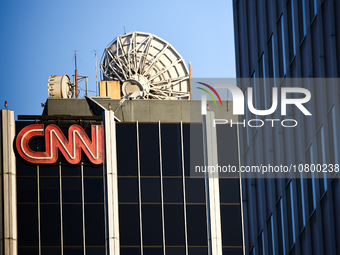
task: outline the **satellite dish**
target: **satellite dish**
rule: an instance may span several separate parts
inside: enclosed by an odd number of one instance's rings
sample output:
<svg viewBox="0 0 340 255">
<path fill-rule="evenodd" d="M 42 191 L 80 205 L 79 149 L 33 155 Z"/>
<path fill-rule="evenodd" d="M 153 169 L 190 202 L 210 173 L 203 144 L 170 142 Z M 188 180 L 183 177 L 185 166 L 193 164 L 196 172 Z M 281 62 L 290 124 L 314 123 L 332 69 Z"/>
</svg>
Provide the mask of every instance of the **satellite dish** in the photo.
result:
<svg viewBox="0 0 340 255">
<path fill-rule="evenodd" d="M 72 84 L 68 75 L 59 76 L 51 75 L 48 80 L 48 90 L 49 98 L 72 98 L 73 94 L 73 88 Z"/>
<path fill-rule="evenodd" d="M 140 32 L 131 32 L 117 37 L 108 45 L 104 51 L 101 63 L 101 69 L 103 73 L 103 80 L 115 80 L 120 81 L 122 94 L 124 96 L 138 92 L 142 92 L 142 98 L 147 99 L 189 99 L 190 95 L 189 82 L 189 74 L 188 69 L 184 60 L 179 53 L 175 50 L 171 44 L 153 34 Z"/>
</svg>

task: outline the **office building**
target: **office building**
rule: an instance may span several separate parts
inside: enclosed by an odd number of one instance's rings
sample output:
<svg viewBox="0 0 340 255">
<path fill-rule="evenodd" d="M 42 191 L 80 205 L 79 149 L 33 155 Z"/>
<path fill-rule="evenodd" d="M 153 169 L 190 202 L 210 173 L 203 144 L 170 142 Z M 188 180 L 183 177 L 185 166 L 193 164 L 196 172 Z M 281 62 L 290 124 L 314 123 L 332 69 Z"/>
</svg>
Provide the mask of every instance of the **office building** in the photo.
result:
<svg viewBox="0 0 340 255">
<path fill-rule="evenodd" d="M 248 87 L 252 87 L 254 92 L 253 101 L 256 109 L 269 109 L 271 104 L 272 87 L 282 88 L 287 87 L 303 87 L 311 92 L 311 99 L 305 106 L 313 116 L 304 116 L 297 107 L 289 107 L 286 118 L 296 120 L 299 124 L 293 128 L 285 128 L 280 125 L 258 128 L 252 127 L 240 128 L 240 149 L 241 165 L 269 165 L 275 166 L 286 165 L 339 165 L 340 123 L 339 92 L 340 58 L 340 2 L 335 0 L 288 0 L 268 1 L 233 0 L 236 55 L 236 67 L 239 87 L 244 91 Z M 340 254 L 340 191 L 339 174 L 335 171 L 324 176 L 320 175 L 302 176 L 277 175 L 273 178 L 246 178 L 242 179 L 243 212 L 245 227 L 245 254 Z M 277 111 L 268 116 L 272 119 L 282 120 L 281 112 Z M 251 119 L 253 115 L 247 114 L 246 119 Z"/>
</svg>

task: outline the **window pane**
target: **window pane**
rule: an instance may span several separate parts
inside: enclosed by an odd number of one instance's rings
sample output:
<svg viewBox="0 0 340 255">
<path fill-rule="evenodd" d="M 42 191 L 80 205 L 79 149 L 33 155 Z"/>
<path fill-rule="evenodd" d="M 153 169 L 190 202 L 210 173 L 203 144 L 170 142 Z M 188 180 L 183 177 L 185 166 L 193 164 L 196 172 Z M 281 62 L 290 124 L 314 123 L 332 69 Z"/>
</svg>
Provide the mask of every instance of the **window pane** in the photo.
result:
<svg viewBox="0 0 340 255">
<path fill-rule="evenodd" d="M 146 203 L 146 202 L 150 203 L 151 202 L 156 203 L 160 203 L 161 201 L 161 187 L 160 178 L 141 178 L 141 190 L 142 202 Z"/>
<path fill-rule="evenodd" d="M 104 201 L 104 194 L 103 179 L 101 178 L 91 178 L 88 177 L 84 178 L 84 197 L 85 203 L 103 203 Z"/>
<path fill-rule="evenodd" d="M 189 247 L 188 253 L 190 254 L 188 255 L 208 255 L 208 248 L 206 247 Z"/>
<path fill-rule="evenodd" d="M 82 246 L 83 244 L 82 235 L 82 211 L 81 204 L 64 204 L 62 205 L 63 217 L 63 241 L 65 246 Z"/>
<path fill-rule="evenodd" d="M 85 240 L 86 246 L 104 246 L 105 244 L 105 227 L 104 216 L 105 218 L 104 211 L 104 204 L 86 204 L 84 205 L 85 215 Z"/>
<path fill-rule="evenodd" d="M 187 178 L 185 179 L 186 185 L 186 202 L 189 203 L 205 203 L 205 179 L 203 178 Z"/>
<path fill-rule="evenodd" d="M 59 203 L 60 193 L 59 177 L 40 177 L 39 183 L 40 187 L 40 202 L 42 203 L 46 202 L 51 203 Z"/>
<path fill-rule="evenodd" d="M 206 220 L 207 222 L 206 215 L 206 206 L 204 205 L 187 205 L 187 221 L 188 241 L 188 245 L 191 246 L 206 246 L 207 244 L 207 229 Z"/>
<path fill-rule="evenodd" d="M 223 203 L 240 203 L 240 194 L 239 179 L 220 179 L 220 202 Z"/>
<path fill-rule="evenodd" d="M 62 180 L 62 197 L 63 203 L 72 203 L 81 202 L 81 195 L 82 197 L 81 190 L 81 178 L 75 177 L 63 177 Z"/>
<path fill-rule="evenodd" d="M 186 250 L 185 247 L 166 247 L 166 254 L 169 255 L 184 255 L 186 254 Z"/>
<path fill-rule="evenodd" d="M 42 247 L 41 250 L 41 254 L 44 255 L 60 255 L 61 251 L 60 253 L 60 247 Z M 26 254 L 28 253 L 24 253 L 22 254 Z M 37 253 L 38 255 L 38 252 Z"/>
<path fill-rule="evenodd" d="M 161 124 L 161 131 L 162 153 L 162 168 L 163 176 L 182 176 L 181 143 L 180 124 Z"/>
<path fill-rule="evenodd" d="M 25 202 L 23 203 L 32 202 L 37 202 L 38 193 L 37 190 L 37 178 L 35 177 L 17 177 L 17 201 L 18 203 Z"/>
<path fill-rule="evenodd" d="M 140 247 L 121 247 L 120 250 L 120 255 L 140 255 L 141 253 Z"/>
<path fill-rule="evenodd" d="M 185 232 L 184 223 L 184 210 L 183 205 L 166 205 L 168 204 L 164 205 L 164 214 L 165 236 L 165 244 L 168 245 L 174 245 L 178 246 L 185 245 L 185 241 L 184 230 Z"/>
<path fill-rule="evenodd" d="M 138 179 L 136 178 L 118 178 L 118 192 L 119 202 L 137 202 L 139 201 L 138 192 Z"/>
<path fill-rule="evenodd" d="M 140 245 L 140 223 L 139 218 L 140 220 L 139 211 L 139 205 L 137 204 L 119 204 L 119 218 L 120 240 L 120 245 L 126 246 L 131 245 Z"/>
<path fill-rule="evenodd" d="M 183 179 L 181 178 L 163 178 L 163 194 L 164 202 L 167 203 L 175 202 L 178 203 L 183 203 Z"/>
<path fill-rule="evenodd" d="M 40 177 L 43 176 L 53 176 L 58 177 L 59 175 L 59 166 L 57 165 L 39 165 L 39 173 Z"/>
<path fill-rule="evenodd" d="M 143 244 L 146 246 L 151 245 L 155 245 L 159 246 L 162 245 L 163 238 L 162 229 L 161 204 L 142 204 L 142 214 L 143 240 Z M 151 252 L 150 253 L 148 252 L 144 254 L 156 254 Z"/>
<path fill-rule="evenodd" d="M 242 230 L 241 215 L 241 211 L 240 206 L 236 205 L 221 205 L 221 218 L 222 240 L 222 245 L 225 246 L 242 246 Z"/>
<path fill-rule="evenodd" d="M 159 147 L 159 135 L 158 124 L 147 124 L 139 124 L 139 135 L 140 157 L 140 167 L 142 176 L 160 176 L 160 163 L 159 158 L 160 160 Z"/>
<path fill-rule="evenodd" d="M 41 204 L 40 206 L 41 228 L 41 245 L 44 246 L 59 246 L 60 244 L 60 240 L 61 236 L 60 233 L 61 229 L 60 216 L 60 205 L 58 204 Z"/>
<path fill-rule="evenodd" d="M 18 234 L 18 245 L 21 246 L 38 246 L 38 210 L 37 204 L 17 204 Z"/>
<path fill-rule="evenodd" d="M 86 255 L 106 255 L 105 247 L 86 247 Z"/>
<path fill-rule="evenodd" d="M 92 165 L 84 165 L 83 168 L 83 175 L 86 176 L 103 176 L 103 166 L 101 165 L 97 165 L 99 166 L 95 165 L 91 164 Z"/>
<path fill-rule="evenodd" d="M 137 176 L 138 163 L 137 158 L 137 131 L 135 123 L 120 123 L 116 125 L 116 145 L 119 150 L 117 150 L 117 156 L 118 176 Z"/>
</svg>

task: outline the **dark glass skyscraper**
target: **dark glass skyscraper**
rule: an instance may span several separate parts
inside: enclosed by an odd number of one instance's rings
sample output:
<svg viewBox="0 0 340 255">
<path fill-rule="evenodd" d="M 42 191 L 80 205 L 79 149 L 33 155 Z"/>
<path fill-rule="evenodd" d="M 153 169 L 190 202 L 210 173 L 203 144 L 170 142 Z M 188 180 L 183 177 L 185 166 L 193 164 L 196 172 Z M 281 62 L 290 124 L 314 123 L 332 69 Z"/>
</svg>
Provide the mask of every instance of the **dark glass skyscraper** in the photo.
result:
<svg viewBox="0 0 340 255">
<path fill-rule="evenodd" d="M 257 128 L 249 127 L 240 129 L 240 149 L 241 165 L 296 165 L 339 164 L 340 122 L 339 94 L 340 58 L 340 2 L 335 0 L 233 0 L 236 54 L 237 77 L 248 81 L 237 85 L 244 91 L 252 83 L 256 109 L 269 109 L 271 104 L 271 87 L 302 87 L 309 90 L 312 96 L 306 107 L 311 110 L 313 116 L 303 116 L 296 107 L 288 108 L 288 118 L 297 120 L 297 127 L 288 129 L 281 126 Z M 339 173 L 334 172 L 326 178 L 300 178 L 285 176 L 278 178 L 247 178 L 242 180 L 242 187 L 245 229 L 245 238 L 246 254 L 340 254 L 340 192 Z M 273 119 L 282 119 L 281 114 L 276 112 L 269 116 Z M 250 78 L 265 78 L 252 80 L 248 82 Z M 293 80 L 290 78 L 307 78 Z"/>
</svg>

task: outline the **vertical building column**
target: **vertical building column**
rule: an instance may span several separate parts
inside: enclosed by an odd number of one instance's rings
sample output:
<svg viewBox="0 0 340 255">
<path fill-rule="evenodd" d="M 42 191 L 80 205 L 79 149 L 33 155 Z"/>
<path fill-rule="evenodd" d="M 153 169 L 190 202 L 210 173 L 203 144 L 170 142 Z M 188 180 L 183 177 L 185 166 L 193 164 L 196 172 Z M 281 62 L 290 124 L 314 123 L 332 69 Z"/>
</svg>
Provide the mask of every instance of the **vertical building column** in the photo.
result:
<svg viewBox="0 0 340 255">
<path fill-rule="evenodd" d="M 211 235 L 211 247 L 212 255 L 222 255 L 222 240 L 221 227 L 220 204 L 219 174 L 218 171 L 214 172 L 208 173 L 209 188 L 209 200 L 210 204 L 208 205 L 210 209 L 210 219 Z M 208 162 L 207 166 L 215 166 L 215 169 L 217 169 L 218 162 L 217 151 L 217 142 L 216 129 L 213 125 L 213 121 L 215 117 L 215 113 L 211 111 L 207 111 L 206 120 L 207 151 Z"/>
<path fill-rule="evenodd" d="M 2 233 L 1 244 L 2 248 L 0 252 L 1 255 L 4 250 L 4 255 L 17 255 L 17 229 L 16 190 L 16 167 L 15 156 L 13 148 L 15 133 L 14 111 L 8 110 L 1 110 L 1 116 L 0 120 L 1 130 L 1 167 L 1 175 L 2 179 L 0 187 L 2 188 L 0 192 L 3 205 L 2 226 L 3 231 Z"/>
<path fill-rule="evenodd" d="M 105 166 L 106 192 L 106 235 L 106 239 L 107 255 L 119 255 L 120 253 L 119 223 L 119 218 L 118 213 L 119 209 L 118 204 L 118 195 L 117 164 L 116 141 L 116 133 L 114 115 L 113 111 L 109 111 L 105 110 L 103 113 L 104 128 L 105 136 Z"/>
</svg>

